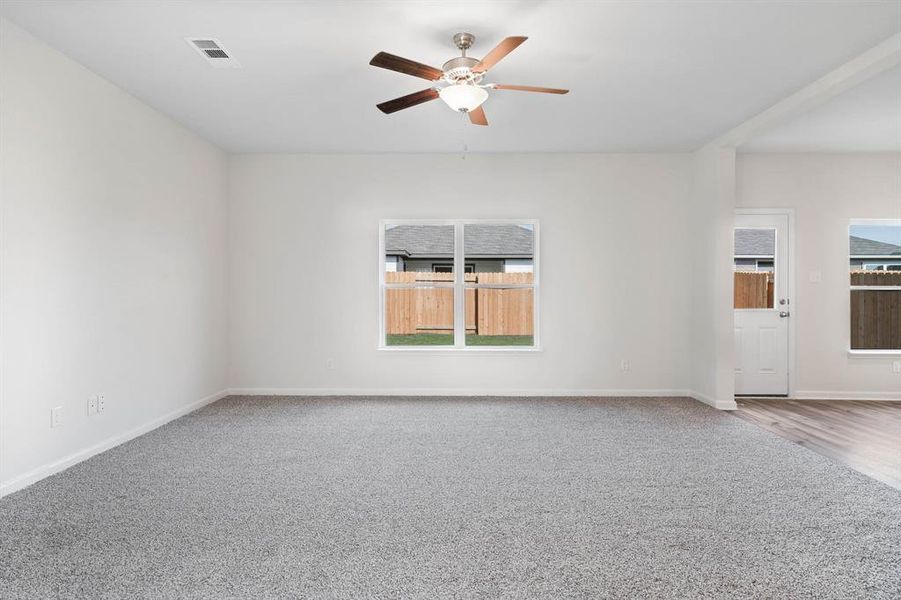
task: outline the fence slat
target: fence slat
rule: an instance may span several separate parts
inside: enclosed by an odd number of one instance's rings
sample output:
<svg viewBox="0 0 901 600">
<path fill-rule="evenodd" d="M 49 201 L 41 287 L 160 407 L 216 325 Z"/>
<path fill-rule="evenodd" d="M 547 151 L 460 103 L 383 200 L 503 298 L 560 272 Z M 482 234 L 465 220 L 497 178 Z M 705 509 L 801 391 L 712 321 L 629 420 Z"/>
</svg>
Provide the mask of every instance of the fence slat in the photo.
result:
<svg viewBox="0 0 901 600">
<path fill-rule="evenodd" d="M 533 335 L 534 292 L 532 288 L 480 288 L 465 290 L 466 322 L 466 332 L 482 335 Z M 453 288 L 416 287 L 412 288 L 387 288 L 386 293 L 386 333 L 406 335 L 421 333 L 452 333 L 454 315 Z M 385 282 L 395 284 L 426 284 L 430 282 L 454 282 L 453 273 L 409 272 L 385 272 Z M 463 278 L 466 283 L 509 284 L 530 284 L 534 282 L 533 273 L 466 273 Z"/>
<path fill-rule="evenodd" d="M 868 290 L 852 289 L 850 301 L 851 315 L 851 349 L 901 349 L 901 271 L 851 271 L 850 276 L 851 286 L 897 286 L 899 290 Z"/>
<path fill-rule="evenodd" d="M 772 274 L 765 272 L 755 272 L 735 271 L 734 276 L 734 287 L 733 292 L 735 309 L 745 309 L 772 308 L 773 290 Z"/>
</svg>

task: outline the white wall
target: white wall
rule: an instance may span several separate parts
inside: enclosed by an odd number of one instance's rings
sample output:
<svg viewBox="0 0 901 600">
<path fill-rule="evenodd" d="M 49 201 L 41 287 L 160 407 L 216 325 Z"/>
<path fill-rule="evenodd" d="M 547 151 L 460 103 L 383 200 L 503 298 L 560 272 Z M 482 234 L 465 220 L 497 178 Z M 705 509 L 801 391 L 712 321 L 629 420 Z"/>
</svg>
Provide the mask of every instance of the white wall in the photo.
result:
<svg viewBox="0 0 901 600">
<path fill-rule="evenodd" d="M 690 224 L 686 226 L 685 235 L 691 239 L 691 254 L 693 297 L 691 308 L 691 389 L 696 398 L 722 409 L 734 409 L 734 360 L 732 296 L 733 284 L 732 236 L 734 216 L 735 149 L 707 146 L 692 156 L 694 181 L 690 207 Z"/>
<path fill-rule="evenodd" d="M 504 272 L 509 273 L 530 273 L 534 271 L 533 261 L 530 257 L 529 259 L 505 259 L 504 264 Z"/>
<path fill-rule="evenodd" d="M 0 268 L 0 333 L 2 337 L 2 380 L 0 392 L 0 492 L 10 492 L 140 428 L 150 426 L 225 388 L 224 355 L 224 270 L 226 158 L 222 152 L 4 20 L 0 24 L 0 96 L 0 203 Z M 86 417 L 86 399 L 97 392 L 106 394 L 106 411 L 101 415 Z M 63 406 L 63 427 L 50 429 L 50 409 Z"/>
<path fill-rule="evenodd" d="M 245 155 L 230 158 L 230 335 L 232 387 L 245 390 L 341 391 L 498 393 L 685 392 L 689 383 L 690 257 L 686 207 L 692 186 L 692 158 L 688 155 L 580 155 L 429 155 Z M 542 352 L 500 354 L 378 351 L 378 220 L 384 218 L 536 218 L 540 220 L 540 304 Z M 629 373 L 619 370 L 622 358 L 632 362 Z M 327 370 L 327 359 L 334 359 L 335 370 Z"/>
<path fill-rule="evenodd" d="M 891 362 L 901 357 L 849 357 L 850 334 L 848 260 L 848 225 L 851 218 L 901 218 L 901 154 L 740 154 L 737 163 L 737 206 L 747 208 L 794 208 L 796 212 L 796 293 L 792 303 L 792 316 L 796 329 L 796 366 L 795 395 L 801 397 L 901 398 L 901 375 L 891 373 Z M 822 272 L 822 283 L 811 283 L 809 274 L 814 271 Z"/>
</svg>

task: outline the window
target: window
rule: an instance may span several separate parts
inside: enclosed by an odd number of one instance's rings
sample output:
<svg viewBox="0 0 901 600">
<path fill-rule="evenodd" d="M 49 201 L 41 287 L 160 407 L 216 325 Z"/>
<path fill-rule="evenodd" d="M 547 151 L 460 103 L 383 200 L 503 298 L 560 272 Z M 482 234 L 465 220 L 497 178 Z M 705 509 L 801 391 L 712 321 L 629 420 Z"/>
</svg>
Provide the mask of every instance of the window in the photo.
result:
<svg viewBox="0 0 901 600">
<path fill-rule="evenodd" d="M 382 222 L 380 230 L 381 273 L 380 347 L 443 347 L 457 349 L 498 348 L 533 349 L 537 346 L 537 302 L 538 272 L 537 263 L 538 225 L 536 221 L 400 221 Z"/>
<path fill-rule="evenodd" d="M 774 308 L 775 282 L 776 228 L 751 228 L 743 227 L 734 229 L 733 250 L 734 272 L 733 276 L 735 309 L 770 309 Z"/>
<path fill-rule="evenodd" d="M 852 220 L 849 229 L 850 309 L 850 346 L 852 350 L 887 351 L 901 351 L 901 219 L 883 220 Z"/>
<path fill-rule="evenodd" d="M 453 264 L 432 264 L 432 271 L 436 273 L 453 273 Z M 475 264 L 466 264 L 464 268 L 465 268 L 465 273 L 475 273 Z"/>
</svg>

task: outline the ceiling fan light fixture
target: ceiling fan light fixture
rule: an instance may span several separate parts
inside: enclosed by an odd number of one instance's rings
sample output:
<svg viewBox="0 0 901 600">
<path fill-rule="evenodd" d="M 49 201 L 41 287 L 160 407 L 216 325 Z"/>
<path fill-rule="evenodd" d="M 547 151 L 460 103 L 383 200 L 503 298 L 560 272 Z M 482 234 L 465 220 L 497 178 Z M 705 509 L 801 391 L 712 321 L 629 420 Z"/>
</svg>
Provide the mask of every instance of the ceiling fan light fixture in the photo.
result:
<svg viewBox="0 0 901 600">
<path fill-rule="evenodd" d="M 439 92 L 440 98 L 452 109 L 456 111 L 467 113 L 479 107 L 488 97 L 488 93 L 484 88 L 469 84 L 456 84 L 442 88 Z"/>
<path fill-rule="evenodd" d="M 485 75 L 501 60 L 526 41 L 527 36 L 512 36 L 506 38 L 480 60 L 467 55 L 467 50 L 473 45 L 474 35 L 467 33 L 459 33 L 454 36 L 454 43 L 463 54 L 445 62 L 440 69 L 385 52 L 379 52 L 370 61 L 369 65 L 429 80 L 431 87 L 377 104 L 377 108 L 386 115 L 440 98 L 454 111 L 468 113 L 469 120 L 473 125 L 488 126 L 488 121 L 482 105 L 489 96 L 489 90 L 508 90 L 554 94 L 565 94 L 569 91 L 564 89 L 519 85 L 504 85 L 492 82 L 481 86 Z"/>
</svg>

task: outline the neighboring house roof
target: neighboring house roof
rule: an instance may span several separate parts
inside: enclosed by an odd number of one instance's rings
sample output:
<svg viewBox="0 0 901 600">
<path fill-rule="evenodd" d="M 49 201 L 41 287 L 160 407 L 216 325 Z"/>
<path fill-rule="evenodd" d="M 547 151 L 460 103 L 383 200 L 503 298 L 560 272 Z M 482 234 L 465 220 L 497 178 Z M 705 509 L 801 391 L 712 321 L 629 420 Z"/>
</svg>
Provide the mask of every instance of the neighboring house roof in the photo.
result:
<svg viewBox="0 0 901 600">
<path fill-rule="evenodd" d="M 748 256 L 771 257 L 775 255 L 775 229 L 768 229 L 736 228 L 734 234 L 734 256 Z"/>
<path fill-rule="evenodd" d="M 533 231 L 519 225 L 467 224 L 464 231 L 464 250 L 467 258 L 531 258 L 533 253 Z M 399 225 L 385 230 L 385 255 L 397 255 L 413 258 L 440 257 L 453 257 L 454 249 L 454 226 Z"/>
<path fill-rule="evenodd" d="M 771 229 L 760 229 L 740 228 L 735 230 L 734 245 L 734 256 L 770 257 L 774 255 L 775 239 L 775 231 Z M 854 236 L 850 236 L 850 256 L 896 256 L 901 257 L 901 246 L 893 244 Z"/>
<path fill-rule="evenodd" d="M 854 236 L 850 236 L 850 254 L 853 256 L 897 256 L 901 257 L 901 246 L 893 244 Z"/>
</svg>

